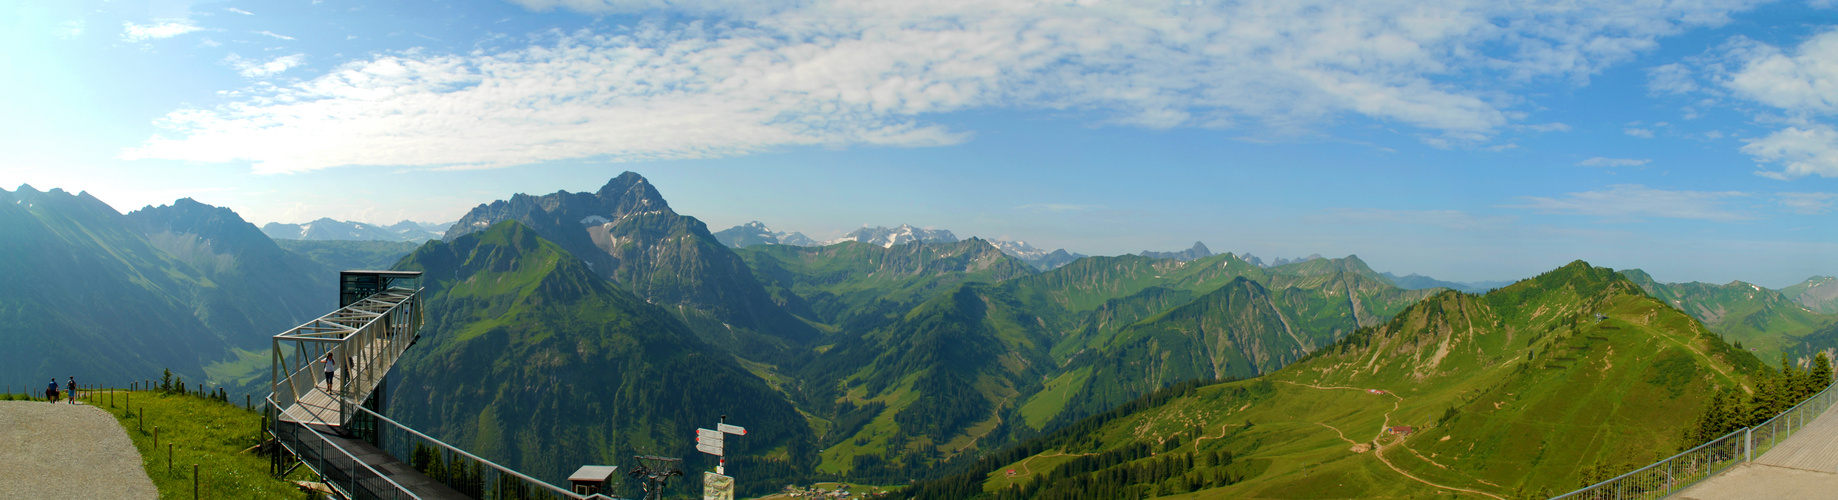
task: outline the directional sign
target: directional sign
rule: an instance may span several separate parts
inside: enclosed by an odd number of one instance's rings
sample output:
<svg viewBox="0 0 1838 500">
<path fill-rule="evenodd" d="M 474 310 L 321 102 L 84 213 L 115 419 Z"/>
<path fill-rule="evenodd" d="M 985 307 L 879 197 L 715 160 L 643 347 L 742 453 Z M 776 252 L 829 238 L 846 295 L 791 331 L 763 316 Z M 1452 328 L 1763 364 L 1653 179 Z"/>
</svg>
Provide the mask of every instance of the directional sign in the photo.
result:
<svg viewBox="0 0 1838 500">
<path fill-rule="evenodd" d="M 721 433 L 740 435 L 745 435 L 747 431 L 744 427 L 721 423 L 723 424 L 718 424 L 718 428 Z"/>
<path fill-rule="evenodd" d="M 719 445 L 712 445 L 704 443 L 698 443 L 696 447 L 698 452 L 719 456 L 724 456 L 724 448 Z"/>
<path fill-rule="evenodd" d="M 698 428 L 697 431 L 698 438 L 705 438 L 719 440 L 724 439 L 722 431 L 713 430 L 702 428 Z"/>
</svg>

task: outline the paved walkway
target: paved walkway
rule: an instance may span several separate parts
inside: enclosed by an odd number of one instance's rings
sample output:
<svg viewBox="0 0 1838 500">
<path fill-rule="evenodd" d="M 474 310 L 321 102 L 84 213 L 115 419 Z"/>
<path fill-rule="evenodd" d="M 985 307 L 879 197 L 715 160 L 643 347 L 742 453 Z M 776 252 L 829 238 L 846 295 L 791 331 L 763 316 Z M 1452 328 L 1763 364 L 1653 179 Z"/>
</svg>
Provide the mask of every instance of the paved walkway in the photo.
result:
<svg viewBox="0 0 1838 500">
<path fill-rule="evenodd" d="M 54 498 L 115 499 L 151 499 L 157 497 L 157 490 L 143 469 L 141 456 L 117 421 L 104 410 L 90 406 L 21 401 L 0 401 L 0 500 Z"/>
<path fill-rule="evenodd" d="M 1838 498 L 1838 408 L 1825 412 L 1805 427 L 1751 463 L 1741 465 L 1678 494 L 1674 498 L 1690 500 L 1752 499 L 1757 498 Z"/>
</svg>

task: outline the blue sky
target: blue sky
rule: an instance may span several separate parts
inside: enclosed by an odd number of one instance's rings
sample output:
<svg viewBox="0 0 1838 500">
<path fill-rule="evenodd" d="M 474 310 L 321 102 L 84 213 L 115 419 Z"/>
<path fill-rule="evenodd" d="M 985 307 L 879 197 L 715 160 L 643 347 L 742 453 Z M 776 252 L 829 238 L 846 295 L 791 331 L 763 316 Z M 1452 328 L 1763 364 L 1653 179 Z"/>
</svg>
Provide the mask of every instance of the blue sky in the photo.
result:
<svg viewBox="0 0 1838 500">
<path fill-rule="evenodd" d="M 592 190 L 626 169 L 648 176 L 677 209 L 719 229 L 752 220 L 825 239 L 862 225 L 910 224 L 1091 254 L 1180 249 L 1199 239 L 1215 250 L 1275 257 L 1359 255 L 1377 269 L 1457 280 L 1516 280 L 1576 259 L 1618 268 L 1642 267 L 1663 281 L 1749 281 L 1775 288 L 1838 271 L 1838 29 L 1832 2 L 1325 2 L 729 1 L 516 0 L 510 1 L 0 2 L 0 185 L 88 191 L 123 211 L 184 197 L 233 208 L 256 224 L 330 217 L 379 223 L 454 220 L 472 206 L 518 193 Z"/>
</svg>

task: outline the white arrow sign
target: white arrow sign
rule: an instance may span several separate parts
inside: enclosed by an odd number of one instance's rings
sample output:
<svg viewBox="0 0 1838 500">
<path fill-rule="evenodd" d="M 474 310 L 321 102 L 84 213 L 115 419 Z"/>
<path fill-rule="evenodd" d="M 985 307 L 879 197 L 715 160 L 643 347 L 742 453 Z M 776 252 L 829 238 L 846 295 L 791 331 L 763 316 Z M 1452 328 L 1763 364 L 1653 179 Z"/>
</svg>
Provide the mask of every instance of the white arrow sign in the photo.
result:
<svg viewBox="0 0 1838 500">
<path fill-rule="evenodd" d="M 719 440 L 724 438 L 723 437 L 722 431 L 713 430 L 701 428 L 697 428 L 697 434 L 699 438 L 707 438 Z"/>
<path fill-rule="evenodd" d="M 721 423 L 723 424 L 718 424 L 719 431 L 723 433 L 739 435 L 745 435 L 747 431 L 744 427 Z"/>
<path fill-rule="evenodd" d="M 696 447 L 698 452 L 719 456 L 723 456 L 723 447 L 716 445 L 712 445 L 700 443 Z"/>
<path fill-rule="evenodd" d="M 704 444 L 712 446 L 721 447 L 725 446 L 723 439 L 719 438 L 698 437 L 696 441 L 699 444 Z"/>
</svg>

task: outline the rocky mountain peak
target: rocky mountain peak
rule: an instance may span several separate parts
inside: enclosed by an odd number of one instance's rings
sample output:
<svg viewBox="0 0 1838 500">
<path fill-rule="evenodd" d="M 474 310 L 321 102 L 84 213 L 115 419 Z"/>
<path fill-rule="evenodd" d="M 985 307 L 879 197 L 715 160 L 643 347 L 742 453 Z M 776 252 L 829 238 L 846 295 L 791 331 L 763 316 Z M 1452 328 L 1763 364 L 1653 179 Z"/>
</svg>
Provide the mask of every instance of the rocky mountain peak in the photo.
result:
<svg viewBox="0 0 1838 500">
<path fill-rule="evenodd" d="M 860 228 L 842 237 L 824 243 L 825 245 L 836 244 L 849 241 L 867 243 L 889 248 L 896 245 L 918 242 L 928 242 L 951 243 L 959 240 L 950 230 L 917 228 L 907 224 L 893 228 L 878 226 L 872 228 L 866 227 Z"/>
<path fill-rule="evenodd" d="M 1214 255 L 1203 243 L 1196 241 L 1194 245 L 1186 250 L 1175 252 L 1159 252 L 1144 250 L 1139 254 L 1143 256 L 1158 259 L 1174 259 L 1180 261 L 1189 261 L 1213 256 Z"/>
</svg>

